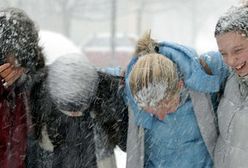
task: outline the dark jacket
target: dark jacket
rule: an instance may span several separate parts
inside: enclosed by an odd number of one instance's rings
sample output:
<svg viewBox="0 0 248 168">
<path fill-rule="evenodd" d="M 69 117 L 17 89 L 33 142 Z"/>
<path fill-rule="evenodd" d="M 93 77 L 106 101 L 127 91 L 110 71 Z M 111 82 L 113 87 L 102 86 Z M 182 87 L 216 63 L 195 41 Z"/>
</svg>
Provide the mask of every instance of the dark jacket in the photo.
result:
<svg viewBox="0 0 248 168">
<path fill-rule="evenodd" d="M 15 8 L 6 8 L 0 10 L 1 15 L 0 18 L 0 33 L 1 31 L 0 40 L 0 65 L 6 63 L 9 57 L 14 57 L 15 61 L 15 66 L 25 68 L 25 73 L 8 89 L 4 89 L 2 84 L 0 81 L 0 168 L 24 168 L 25 166 L 24 160 L 26 155 L 27 137 L 27 132 L 29 117 L 27 112 L 29 108 L 28 101 L 30 87 L 32 84 L 32 77 L 40 68 L 44 67 L 44 59 L 41 48 L 38 44 L 39 41 L 38 32 L 34 23 L 23 10 Z"/>
<path fill-rule="evenodd" d="M 97 160 L 113 155 L 113 149 L 118 145 L 122 150 L 126 151 L 126 145 L 128 121 L 128 116 L 127 109 L 124 103 L 121 95 L 122 91 L 119 87 L 120 78 L 99 72 L 98 74 L 99 78 L 98 87 L 95 96 L 91 99 L 89 107 L 82 112 L 82 116 L 76 117 L 72 117 L 64 114 L 58 106 L 52 99 L 48 89 L 47 84 L 43 79 L 36 83 L 32 90 L 31 99 L 33 101 L 32 112 L 34 117 L 33 121 L 35 124 L 35 139 L 40 142 L 42 138 L 42 127 L 46 126 L 48 135 L 53 147 L 53 152 L 42 149 L 36 144 L 33 146 L 39 150 L 36 153 L 36 158 L 31 158 L 36 161 L 30 161 L 29 167 L 33 167 L 38 168 L 38 167 L 69 168 L 92 168 L 97 167 Z M 42 90 L 41 92 L 37 92 L 34 90 Z M 73 107 L 72 103 L 67 105 Z"/>
</svg>

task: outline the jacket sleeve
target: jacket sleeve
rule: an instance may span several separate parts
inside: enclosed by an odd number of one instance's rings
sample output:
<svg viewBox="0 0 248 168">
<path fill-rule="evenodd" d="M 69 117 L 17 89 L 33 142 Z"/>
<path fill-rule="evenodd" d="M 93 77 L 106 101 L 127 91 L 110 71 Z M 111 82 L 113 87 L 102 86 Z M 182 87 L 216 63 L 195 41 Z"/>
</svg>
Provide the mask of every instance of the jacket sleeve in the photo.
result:
<svg viewBox="0 0 248 168">
<path fill-rule="evenodd" d="M 229 70 L 227 66 L 223 61 L 221 54 L 219 52 L 212 51 L 205 53 L 201 55 L 200 54 L 200 59 L 203 59 L 212 73 L 212 75 L 218 75 L 220 78 L 220 83 L 222 84 L 226 79 L 229 75 Z"/>
<path fill-rule="evenodd" d="M 128 109 L 123 99 L 123 92 L 124 88 L 122 86 L 118 91 L 116 97 L 117 97 L 115 101 L 116 101 L 116 104 L 120 104 L 117 106 L 116 113 L 117 111 L 116 118 L 117 128 L 116 132 L 117 140 L 117 145 L 124 151 L 126 151 L 127 138 L 128 126 L 129 117 L 128 116 Z"/>
<path fill-rule="evenodd" d="M 97 100 L 94 106 L 98 109 L 94 110 L 97 111 L 98 121 L 102 123 L 105 130 L 110 138 L 110 143 L 117 145 L 123 150 L 126 151 L 127 132 L 128 126 L 128 111 L 122 96 L 123 90 L 119 84 L 120 80 L 120 78 L 116 76 L 112 76 L 104 73 L 99 73 L 100 78 L 100 82 L 98 87 L 97 96 Z"/>
<path fill-rule="evenodd" d="M 47 116 L 48 115 L 46 115 L 49 110 L 49 104 L 47 104 L 46 99 L 47 92 L 45 84 L 45 76 L 43 79 L 43 76 L 40 76 L 40 79 L 34 82 L 31 89 L 30 96 L 30 106 L 32 121 L 33 127 L 33 131 L 35 139 L 40 139 L 41 137 L 42 126 L 43 126 L 46 120 Z"/>
<path fill-rule="evenodd" d="M 36 75 L 40 77 L 39 78 L 39 79 L 35 81 L 32 87 L 30 95 L 31 103 L 31 112 L 33 128 L 34 138 L 43 144 L 49 141 L 53 146 L 57 146 L 62 143 L 65 137 L 64 132 L 65 131 L 58 131 L 59 128 L 64 128 L 61 125 L 63 121 L 61 115 L 50 96 L 48 89 L 47 82 L 47 72 L 42 72 L 41 71 L 41 75 Z M 45 149 L 47 148 L 42 147 Z"/>
<path fill-rule="evenodd" d="M 211 93 L 211 98 L 214 110 L 216 113 L 218 105 L 220 101 L 220 99 L 224 91 L 226 81 L 230 73 L 228 68 L 226 64 L 224 64 L 221 54 L 219 52 L 211 51 L 206 53 L 205 53 L 200 56 L 200 59 L 204 60 L 208 68 L 211 72 L 212 75 L 216 75 L 220 77 L 220 88 L 218 92 Z"/>
<path fill-rule="evenodd" d="M 209 93 L 219 91 L 221 78 L 218 74 L 210 75 L 207 74 L 202 68 L 199 62 L 199 57 L 195 50 L 189 47 L 174 43 L 162 42 L 164 43 L 160 43 L 159 49 L 159 53 L 167 57 L 173 61 L 177 66 L 179 71 L 182 76 L 182 80 L 183 78 L 186 87 L 193 90 L 201 92 Z"/>
</svg>

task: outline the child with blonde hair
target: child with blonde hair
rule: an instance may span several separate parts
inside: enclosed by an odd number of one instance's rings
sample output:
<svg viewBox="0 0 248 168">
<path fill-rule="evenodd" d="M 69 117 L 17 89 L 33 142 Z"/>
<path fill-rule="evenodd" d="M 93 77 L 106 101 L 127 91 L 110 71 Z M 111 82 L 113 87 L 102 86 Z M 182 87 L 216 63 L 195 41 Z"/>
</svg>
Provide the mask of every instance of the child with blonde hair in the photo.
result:
<svg viewBox="0 0 248 168">
<path fill-rule="evenodd" d="M 130 87 L 133 95 L 137 102 L 139 107 L 143 108 L 151 112 L 161 120 L 165 117 L 166 113 L 173 112 L 175 108 L 179 101 L 179 92 L 182 85 L 182 81 L 179 85 L 179 76 L 178 76 L 175 64 L 167 58 L 159 54 L 154 53 L 152 54 L 148 54 L 140 57 L 139 60 L 134 66 L 132 71 L 130 75 Z M 159 110 L 164 109 L 164 108 L 169 109 L 164 113 Z M 168 103 L 162 103 L 166 101 Z M 170 107 L 171 104 L 174 107 Z"/>
<path fill-rule="evenodd" d="M 217 135 L 214 112 L 209 95 L 205 92 L 218 92 L 220 84 L 223 80 L 219 75 L 215 74 L 215 69 L 218 73 L 223 67 L 219 53 L 211 53 L 218 64 L 210 65 L 214 73 L 211 75 L 206 73 L 200 62 L 196 52 L 190 48 L 174 43 L 166 43 L 168 42 L 156 43 L 147 33 L 138 41 L 135 54 L 128 66 L 125 77 L 125 92 L 126 101 L 129 107 L 129 126 L 127 146 L 127 167 L 144 168 L 142 167 L 151 168 L 165 167 L 174 168 L 196 168 L 194 167 L 208 168 L 213 166 L 213 150 Z"/>
</svg>

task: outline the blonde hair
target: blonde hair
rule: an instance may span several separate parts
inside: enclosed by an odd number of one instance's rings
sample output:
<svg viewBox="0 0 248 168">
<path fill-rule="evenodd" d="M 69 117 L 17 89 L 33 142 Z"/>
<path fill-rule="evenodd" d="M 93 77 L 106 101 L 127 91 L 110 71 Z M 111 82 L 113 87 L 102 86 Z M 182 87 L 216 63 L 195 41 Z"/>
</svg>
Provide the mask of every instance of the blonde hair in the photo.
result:
<svg viewBox="0 0 248 168">
<path fill-rule="evenodd" d="M 171 60 L 160 54 L 152 53 L 139 57 L 130 74 L 129 83 L 132 95 L 139 101 L 143 101 L 143 106 L 148 104 L 150 106 L 156 106 L 159 100 L 173 96 L 177 93 L 178 89 L 177 84 L 179 80 L 175 64 Z M 139 95 L 141 91 L 143 94 Z M 147 93 L 149 95 L 147 98 Z"/>
<path fill-rule="evenodd" d="M 135 56 L 139 57 L 140 56 L 147 55 L 145 54 L 157 53 L 156 48 L 158 48 L 158 43 L 154 40 L 151 38 L 151 32 L 149 31 L 145 33 L 144 34 L 137 42 L 135 50 Z"/>
</svg>

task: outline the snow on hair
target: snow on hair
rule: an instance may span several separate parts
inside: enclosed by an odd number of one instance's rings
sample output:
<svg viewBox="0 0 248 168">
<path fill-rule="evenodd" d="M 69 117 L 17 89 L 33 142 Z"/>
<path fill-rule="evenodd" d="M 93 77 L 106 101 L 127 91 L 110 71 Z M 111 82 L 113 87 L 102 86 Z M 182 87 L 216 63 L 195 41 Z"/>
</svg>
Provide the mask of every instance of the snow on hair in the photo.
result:
<svg viewBox="0 0 248 168">
<path fill-rule="evenodd" d="M 166 92 L 168 87 L 168 83 L 164 81 L 160 81 L 162 82 L 154 83 L 149 83 L 148 86 L 143 88 L 136 93 L 134 97 L 137 102 L 138 106 L 143 108 L 148 107 L 157 107 L 158 103 L 163 99 L 164 99 L 165 95 Z"/>
<path fill-rule="evenodd" d="M 133 95 L 137 102 L 140 107 L 156 107 L 160 101 L 165 98 L 169 98 L 175 94 L 177 90 L 177 85 L 179 78 L 176 67 L 171 60 L 162 55 L 158 54 L 146 54 L 148 55 L 141 56 L 133 68 L 130 75 L 130 84 Z"/>
<path fill-rule="evenodd" d="M 221 35 L 221 34 L 229 32 L 233 32 L 233 31 L 241 33 L 248 37 L 248 7 L 246 6 L 232 6 L 224 15 L 220 17 L 216 25 L 215 30 L 215 36 Z"/>
<path fill-rule="evenodd" d="M 137 102 L 139 107 L 156 107 L 161 100 L 168 97 L 172 95 L 176 89 L 177 84 L 178 80 L 178 76 L 176 68 L 172 61 L 167 58 L 164 55 L 158 54 L 159 49 L 159 45 L 156 41 L 151 38 L 151 33 L 147 32 L 138 40 L 135 51 L 135 56 L 138 57 L 138 60 L 134 66 L 132 72 L 131 70 L 130 83 L 132 93 Z"/>
<path fill-rule="evenodd" d="M 20 9 L 16 8 L 6 8 L 0 11 L 0 59 L 1 63 L 5 63 L 6 58 L 9 54 L 13 54 L 21 66 L 28 68 L 32 71 L 35 71 L 40 68 L 44 67 L 44 58 L 42 54 L 42 50 L 38 43 L 39 40 L 38 35 L 38 31 L 34 23 L 24 11 Z"/>
<path fill-rule="evenodd" d="M 88 62 L 86 62 L 80 54 L 71 54 L 64 56 L 60 57 L 54 61 L 54 63 L 49 66 L 48 85 L 51 96 L 60 107 L 66 107 L 70 104 L 75 111 L 75 107 L 78 111 L 78 109 L 87 108 L 90 103 L 91 98 L 96 94 L 96 90 L 98 85 L 98 75 L 96 70 L 94 66 L 93 66 Z"/>
</svg>

